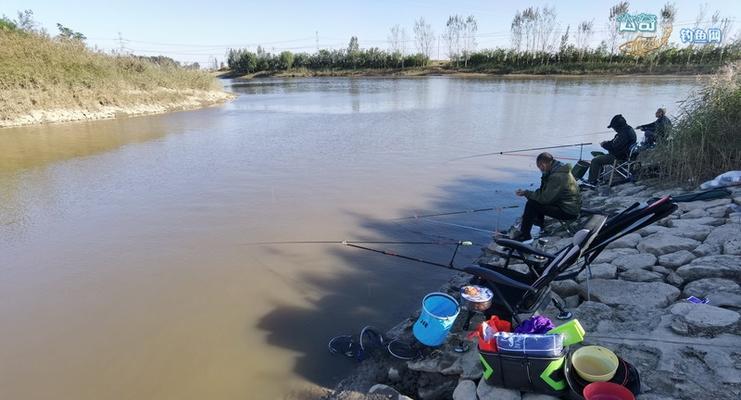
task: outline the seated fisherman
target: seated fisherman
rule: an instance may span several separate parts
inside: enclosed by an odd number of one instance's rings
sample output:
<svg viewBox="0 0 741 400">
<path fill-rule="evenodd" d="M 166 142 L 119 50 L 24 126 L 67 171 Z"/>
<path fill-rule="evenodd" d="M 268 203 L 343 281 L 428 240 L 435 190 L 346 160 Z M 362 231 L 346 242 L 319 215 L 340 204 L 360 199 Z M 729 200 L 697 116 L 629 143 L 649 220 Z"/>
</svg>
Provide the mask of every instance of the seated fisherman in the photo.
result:
<svg viewBox="0 0 741 400">
<path fill-rule="evenodd" d="M 655 114 L 657 120 L 651 123 L 638 126 L 635 128 L 644 131 L 644 140 L 642 145 L 648 147 L 653 147 L 657 142 L 662 141 L 668 136 L 668 134 L 672 127 L 672 123 L 666 115 L 665 109 L 659 107 Z"/>
<path fill-rule="evenodd" d="M 519 189 L 514 193 L 518 196 L 524 196 L 527 200 L 522 218 L 520 232 L 515 235 L 514 240 L 524 241 L 531 239 L 530 232 L 533 224 L 543 227 L 544 215 L 561 220 L 572 220 L 577 218 L 580 212 L 581 202 L 580 191 L 575 179 L 571 173 L 571 166 L 555 160 L 550 153 L 545 152 L 537 155 L 536 164 L 542 175 L 540 188 L 534 191 Z"/>
<path fill-rule="evenodd" d="M 597 156 L 590 162 L 588 183 L 591 185 L 596 185 L 603 166 L 611 164 L 616 160 L 627 160 L 629 156 L 631 147 L 635 144 L 637 139 L 636 134 L 632 127 L 628 125 L 625 119 L 622 115 L 618 114 L 613 117 L 608 127 L 614 129 L 616 134 L 612 140 L 602 142 L 601 145 L 609 153 Z"/>
</svg>

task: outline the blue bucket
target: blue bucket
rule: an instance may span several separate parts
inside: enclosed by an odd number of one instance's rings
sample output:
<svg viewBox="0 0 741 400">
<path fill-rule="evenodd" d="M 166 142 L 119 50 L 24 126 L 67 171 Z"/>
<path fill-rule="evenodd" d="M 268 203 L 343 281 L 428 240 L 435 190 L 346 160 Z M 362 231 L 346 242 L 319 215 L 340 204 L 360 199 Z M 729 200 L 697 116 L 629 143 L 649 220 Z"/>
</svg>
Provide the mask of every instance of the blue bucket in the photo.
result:
<svg viewBox="0 0 741 400">
<path fill-rule="evenodd" d="M 437 292 L 426 295 L 422 302 L 422 310 L 420 315 L 413 327 L 413 334 L 418 341 L 427 346 L 439 346 L 445 341 L 454 322 L 459 313 L 460 309 L 458 302 L 452 297 L 444 293 Z"/>
</svg>

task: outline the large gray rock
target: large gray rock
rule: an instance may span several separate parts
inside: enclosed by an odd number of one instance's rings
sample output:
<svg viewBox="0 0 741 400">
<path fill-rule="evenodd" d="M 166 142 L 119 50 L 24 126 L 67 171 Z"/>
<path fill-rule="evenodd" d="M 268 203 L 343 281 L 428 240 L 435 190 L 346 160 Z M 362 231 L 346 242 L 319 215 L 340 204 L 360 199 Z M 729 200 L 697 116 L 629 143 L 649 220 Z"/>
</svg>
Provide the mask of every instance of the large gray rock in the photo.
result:
<svg viewBox="0 0 741 400">
<path fill-rule="evenodd" d="M 612 264 L 618 267 L 619 270 L 624 271 L 632 269 L 644 269 L 652 266 L 656 264 L 657 258 L 655 255 L 647 253 L 642 253 L 640 254 L 630 255 L 619 257 L 612 261 Z"/>
<path fill-rule="evenodd" d="M 724 243 L 730 240 L 738 238 L 741 233 L 741 224 L 726 224 L 713 229 L 703 242 L 703 243 L 717 246 L 722 247 Z"/>
<path fill-rule="evenodd" d="M 685 280 L 675 272 L 672 272 L 666 276 L 666 282 L 676 287 L 680 287 L 684 284 Z"/>
<path fill-rule="evenodd" d="M 709 216 L 715 218 L 724 218 L 734 209 L 727 205 L 724 205 L 715 207 L 706 210 Z"/>
<path fill-rule="evenodd" d="M 696 224 L 680 228 L 671 228 L 655 225 L 651 225 L 638 231 L 643 237 L 644 237 L 659 233 L 669 234 L 685 238 L 688 238 L 700 241 L 704 240 L 715 227 L 708 225 Z"/>
<path fill-rule="evenodd" d="M 708 256 L 713 255 L 717 255 L 721 254 L 722 250 L 721 246 L 703 243 L 693 250 L 691 251 L 695 256 L 700 257 Z"/>
<path fill-rule="evenodd" d="M 741 238 L 737 238 L 726 241 L 723 245 L 723 254 L 730 255 L 741 255 Z"/>
<path fill-rule="evenodd" d="M 681 215 L 680 219 L 692 219 L 706 217 L 708 216 L 708 213 L 703 209 L 699 208 L 690 211 Z"/>
<path fill-rule="evenodd" d="M 476 347 L 474 345 L 473 348 L 463 354 L 455 353 L 451 354 L 458 358 L 448 367 L 441 370 L 442 375 L 459 375 L 461 379 L 468 379 L 477 380 L 481 378 L 483 373 L 483 368 L 479 359 L 479 353 Z"/>
<path fill-rule="evenodd" d="M 680 251 L 672 253 L 661 255 L 658 259 L 658 263 L 659 265 L 675 269 L 681 266 L 689 263 L 697 257 L 691 252 L 687 250 L 680 250 Z"/>
<path fill-rule="evenodd" d="M 638 245 L 638 251 L 646 253 L 650 253 L 656 256 L 659 256 L 683 250 L 692 250 L 698 246 L 701 243 L 692 239 L 680 237 L 668 234 L 659 233 L 644 238 Z"/>
<path fill-rule="evenodd" d="M 607 246 L 606 249 L 627 248 L 636 248 L 637 244 L 638 244 L 642 237 L 639 233 L 632 233 L 625 236 L 614 241 Z"/>
<path fill-rule="evenodd" d="M 614 311 L 608 305 L 593 301 L 586 301 L 580 305 L 576 309 L 572 310 L 574 319 L 578 319 L 580 323 L 587 332 L 596 332 L 598 326 L 601 321 L 613 319 Z"/>
<path fill-rule="evenodd" d="M 698 225 L 719 226 L 725 222 L 720 218 L 708 217 L 701 217 L 703 218 L 685 219 L 673 219 L 667 227 L 683 229 L 687 228 L 693 228 Z"/>
<path fill-rule="evenodd" d="M 494 386 L 488 384 L 485 379 L 481 379 L 479 382 L 476 393 L 477 393 L 479 400 L 521 400 L 521 393 L 516 390 L 502 388 Z"/>
<path fill-rule="evenodd" d="M 373 398 L 382 398 L 392 400 L 413 400 L 407 396 L 401 394 L 393 388 L 389 386 L 382 384 L 376 384 L 369 389 L 368 394 L 373 395 Z"/>
<path fill-rule="evenodd" d="M 579 284 L 573 280 L 565 280 L 561 281 L 555 281 L 551 283 L 551 290 L 563 298 L 569 297 L 575 295 L 579 294 Z"/>
<path fill-rule="evenodd" d="M 656 272 L 664 276 L 668 275 L 674 271 L 666 267 L 658 265 L 654 265 L 649 268 L 650 271 Z"/>
<path fill-rule="evenodd" d="M 719 206 L 730 204 L 731 199 L 727 198 L 718 199 L 707 201 L 702 201 L 686 202 L 678 203 L 678 208 L 683 211 L 690 211 L 696 209 L 707 209 Z"/>
<path fill-rule="evenodd" d="M 683 266 L 677 269 L 678 274 L 687 281 L 693 281 L 705 278 L 726 278 L 741 282 L 741 256 L 731 255 L 713 255 L 698 258 L 694 260 L 688 265 Z"/>
<path fill-rule="evenodd" d="M 663 282 L 663 275 L 656 272 L 649 271 L 642 269 L 632 269 L 620 273 L 620 279 L 628 281 L 639 282 Z"/>
<path fill-rule="evenodd" d="M 471 380 L 460 380 L 453 393 L 452 400 L 476 400 L 477 396 L 477 387 L 475 382 Z"/>
<path fill-rule="evenodd" d="M 731 280 L 718 278 L 707 278 L 692 282 L 686 285 L 682 294 L 683 297 L 695 296 L 701 298 L 707 297 L 712 305 L 720 307 L 729 307 L 737 309 L 741 308 L 741 287 L 735 282 Z"/>
<path fill-rule="evenodd" d="M 635 249 L 631 249 L 623 248 L 621 249 L 616 249 L 604 250 L 593 262 L 593 264 L 608 263 L 612 262 L 615 259 L 627 255 L 636 254 L 640 253 Z"/>
<path fill-rule="evenodd" d="M 733 212 L 728 215 L 727 219 L 727 223 L 740 224 L 741 224 L 741 212 Z"/>
<path fill-rule="evenodd" d="M 614 279 L 617 275 L 617 269 L 615 265 L 609 264 L 595 264 L 590 267 L 591 271 L 591 275 L 590 279 Z M 582 282 L 586 280 L 589 272 L 586 268 L 584 271 L 580 272 L 576 278 L 577 282 Z"/>
<path fill-rule="evenodd" d="M 661 282 L 652 282 L 648 283 L 617 280 L 606 280 L 599 279 L 590 281 L 591 296 L 593 301 L 597 301 L 611 306 L 624 305 L 641 307 L 660 308 L 666 307 L 678 297 L 680 293 L 679 289 L 671 285 Z M 582 284 L 582 297 L 586 298 L 586 293 L 587 289 L 586 284 Z"/>
<path fill-rule="evenodd" d="M 705 278 L 690 283 L 685 286 L 682 292 L 683 296 L 688 297 L 690 296 L 703 297 L 713 296 L 717 293 L 734 293 L 741 294 L 741 286 L 735 282 L 731 280 L 719 278 Z"/>
<path fill-rule="evenodd" d="M 733 332 L 736 328 L 741 317 L 737 312 L 717 307 L 707 304 L 695 304 L 686 302 L 676 304 L 671 307 L 670 311 L 674 316 L 671 326 L 672 330 L 682 335 L 701 336 L 715 336 L 722 333 Z"/>
</svg>

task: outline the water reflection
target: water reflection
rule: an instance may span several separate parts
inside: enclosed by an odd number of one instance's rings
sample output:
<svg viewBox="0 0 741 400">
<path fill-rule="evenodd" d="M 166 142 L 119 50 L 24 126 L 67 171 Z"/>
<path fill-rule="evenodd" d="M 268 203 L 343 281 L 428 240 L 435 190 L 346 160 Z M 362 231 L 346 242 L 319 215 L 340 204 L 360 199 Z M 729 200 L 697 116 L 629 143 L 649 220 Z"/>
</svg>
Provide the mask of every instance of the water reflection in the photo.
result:
<svg viewBox="0 0 741 400">
<path fill-rule="evenodd" d="M 401 225 L 389 222 L 391 218 L 428 211 L 465 209 L 517 204 L 513 188 L 539 182 L 531 157 L 491 157 L 451 163 L 449 159 L 478 153 L 585 140 L 597 142 L 611 135 L 601 133 L 612 115 L 619 112 L 636 124 L 651 116 L 656 104 L 672 104 L 693 87 L 693 80 L 667 81 L 563 79 L 438 79 L 279 79 L 233 83 L 239 99 L 222 107 L 150 117 L 0 130 L 0 273 L 0 321 L 0 398 L 47 398 L 84 400 L 109 397 L 112 389 L 125 398 L 278 398 L 288 386 L 329 385 L 352 365 L 325 353 L 328 336 L 357 330 L 368 322 L 387 328 L 415 308 L 426 291 L 439 285 L 448 272 L 348 249 L 323 246 L 254 247 L 244 243 L 267 240 L 405 239 L 440 236 L 485 242 L 486 235 L 420 222 Z M 444 220 L 489 230 L 510 222 L 520 210 L 509 210 L 501 215 L 481 214 Z M 400 252 L 444 260 L 451 254 L 448 247 L 394 249 Z M 578 148 L 554 151 L 558 157 L 578 157 Z"/>
</svg>

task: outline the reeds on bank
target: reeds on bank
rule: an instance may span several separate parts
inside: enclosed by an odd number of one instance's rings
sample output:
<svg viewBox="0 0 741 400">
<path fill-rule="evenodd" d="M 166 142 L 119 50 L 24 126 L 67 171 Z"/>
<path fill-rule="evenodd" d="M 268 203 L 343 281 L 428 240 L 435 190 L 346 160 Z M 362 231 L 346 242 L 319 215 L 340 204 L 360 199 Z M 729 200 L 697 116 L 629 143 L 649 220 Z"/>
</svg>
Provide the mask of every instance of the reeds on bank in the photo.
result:
<svg viewBox="0 0 741 400">
<path fill-rule="evenodd" d="M 662 176 L 676 182 L 695 185 L 729 170 L 741 170 L 741 78 L 739 71 L 741 64 L 737 62 L 724 68 L 699 90 L 682 102 L 669 139 L 658 146 L 651 156 L 658 163 Z"/>
</svg>

